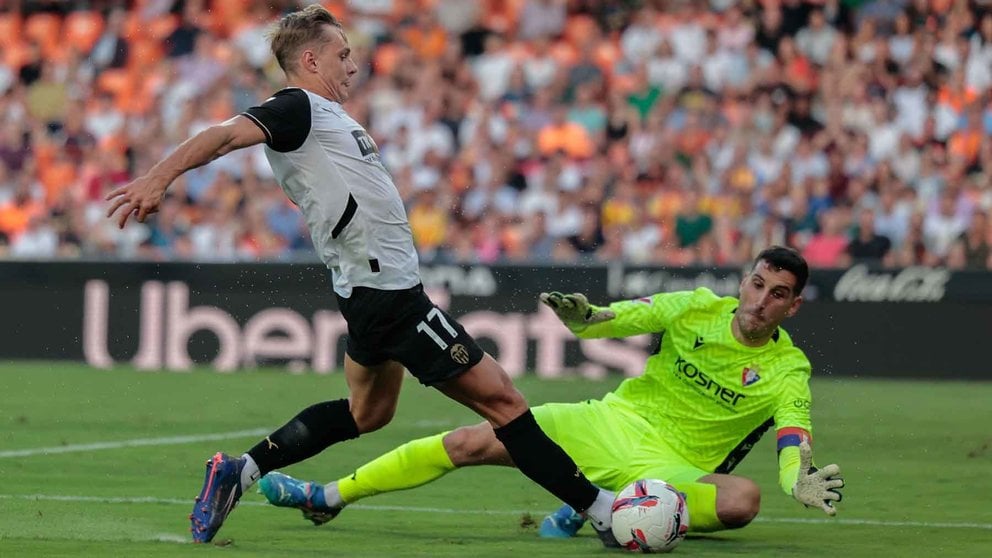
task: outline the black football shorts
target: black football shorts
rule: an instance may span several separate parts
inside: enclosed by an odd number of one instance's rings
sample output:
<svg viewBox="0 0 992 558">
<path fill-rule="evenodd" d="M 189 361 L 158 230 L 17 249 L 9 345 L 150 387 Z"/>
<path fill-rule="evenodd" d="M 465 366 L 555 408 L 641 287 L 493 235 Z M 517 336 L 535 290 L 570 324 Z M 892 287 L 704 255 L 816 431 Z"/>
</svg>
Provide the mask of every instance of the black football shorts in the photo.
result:
<svg viewBox="0 0 992 558">
<path fill-rule="evenodd" d="M 423 385 L 435 385 L 452 378 L 475 366 L 485 354 L 475 341 L 455 319 L 435 305 L 424 292 L 422 284 L 408 289 L 396 290 L 382 290 L 365 287 L 354 287 L 349 299 L 336 295 L 340 311 L 348 324 L 347 354 L 360 365 L 371 366 L 390 360 L 401 362 Z"/>
</svg>

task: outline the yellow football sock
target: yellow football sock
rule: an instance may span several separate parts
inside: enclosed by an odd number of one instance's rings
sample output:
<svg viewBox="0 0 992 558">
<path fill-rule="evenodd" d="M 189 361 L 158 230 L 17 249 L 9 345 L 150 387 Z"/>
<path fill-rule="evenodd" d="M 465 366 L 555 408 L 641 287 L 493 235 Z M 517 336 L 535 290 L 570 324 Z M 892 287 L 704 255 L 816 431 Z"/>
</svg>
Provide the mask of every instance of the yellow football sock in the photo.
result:
<svg viewBox="0 0 992 558">
<path fill-rule="evenodd" d="M 689 515 L 689 532 L 711 532 L 727 529 L 718 518 L 716 510 L 716 499 L 717 487 L 713 484 L 697 482 L 674 485 L 675 487 L 686 495 L 686 502 Z"/>
<path fill-rule="evenodd" d="M 408 442 L 358 468 L 355 473 L 338 480 L 338 489 L 344 503 L 352 503 L 363 498 L 386 492 L 409 489 L 428 483 L 443 476 L 455 468 L 442 443 L 447 432 Z"/>
</svg>

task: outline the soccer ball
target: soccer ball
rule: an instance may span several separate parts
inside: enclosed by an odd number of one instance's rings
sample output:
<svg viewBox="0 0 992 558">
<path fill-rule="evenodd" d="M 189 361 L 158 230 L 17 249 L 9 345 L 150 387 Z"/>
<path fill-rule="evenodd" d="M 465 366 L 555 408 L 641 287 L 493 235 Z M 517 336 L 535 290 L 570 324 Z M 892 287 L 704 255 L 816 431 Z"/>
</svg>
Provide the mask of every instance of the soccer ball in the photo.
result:
<svg viewBox="0 0 992 558">
<path fill-rule="evenodd" d="M 660 553 L 672 551 L 684 538 L 689 526 L 689 517 L 684 496 L 672 486 L 661 480 L 643 479 L 630 484 L 616 496 L 612 509 L 612 532 L 621 546 L 629 550 L 650 553 Z"/>
</svg>

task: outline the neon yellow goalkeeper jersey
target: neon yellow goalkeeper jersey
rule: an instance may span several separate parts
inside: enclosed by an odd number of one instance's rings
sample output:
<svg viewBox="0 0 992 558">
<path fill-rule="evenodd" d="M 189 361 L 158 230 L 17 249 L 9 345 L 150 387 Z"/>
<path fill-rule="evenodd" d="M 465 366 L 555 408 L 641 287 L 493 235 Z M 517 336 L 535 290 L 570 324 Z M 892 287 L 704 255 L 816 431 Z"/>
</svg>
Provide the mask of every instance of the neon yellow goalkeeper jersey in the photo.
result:
<svg viewBox="0 0 992 558">
<path fill-rule="evenodd" d="M 615 319 L 588 327 L 577 334 L 580 338 L 623 337 L 646 333 L 662 333 L 660 351 L 648 358 L 643 375 L 626 380 L 603 400 L 633 410 L 650 422 L 664 440 L 694 466 L 707 471 L 729 473 L 751 449 L 765 431 L 774 425 L 781 435 L 799 432 L 811 433 L 809 380 L 811 369 L 808 359 L 781 328 L 765 346 L 755 348 L 741 345 L 731 333 L 731 320 L 739 302 L 733 297 L 718 297 L 708 289 L 700 288 L 694 291 L 657 294 L 647 298 L 612 303 L 609 308 L 617 314 Z"/>
</svg>

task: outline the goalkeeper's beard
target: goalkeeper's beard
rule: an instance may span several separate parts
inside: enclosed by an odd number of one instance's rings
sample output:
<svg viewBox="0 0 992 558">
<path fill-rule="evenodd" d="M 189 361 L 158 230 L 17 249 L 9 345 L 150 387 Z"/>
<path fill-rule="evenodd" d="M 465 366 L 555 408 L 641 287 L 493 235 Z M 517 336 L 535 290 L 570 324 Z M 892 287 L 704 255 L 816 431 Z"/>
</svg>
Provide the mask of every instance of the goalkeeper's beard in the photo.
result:
<svg viewBox="0 0 992 558">
<path fill-rule="evenodd" d="M 761 326 L 765 321 L 761 319 L 750 312 L 744 312 L 734 316 L 737 321 L 738 329 L 743 336 L 750 340 L 755 340 L 770 336 L 771 332 L 778 326 L 770 325 Z M 743 316 L 751 316 L 757 323 L 752 327 L 747 324 Z"/>
</svg>

